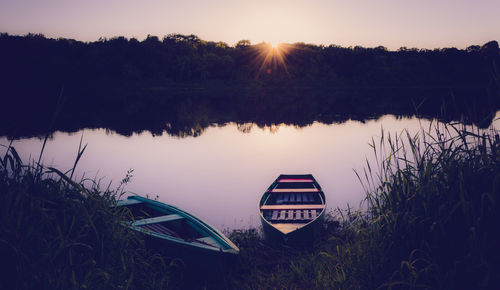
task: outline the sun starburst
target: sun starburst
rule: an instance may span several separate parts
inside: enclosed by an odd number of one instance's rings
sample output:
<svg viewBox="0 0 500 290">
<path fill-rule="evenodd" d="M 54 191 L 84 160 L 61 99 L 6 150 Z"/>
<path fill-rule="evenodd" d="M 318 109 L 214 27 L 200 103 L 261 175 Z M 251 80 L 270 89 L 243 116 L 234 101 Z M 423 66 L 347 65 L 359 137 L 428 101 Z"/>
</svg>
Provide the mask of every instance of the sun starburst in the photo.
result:
<svg viewBox="0 0 500 290">
<path fill-rule="evenodd" d="M 271 75 L 275 76 L 281 73 L 285 73 L 288 77 L 289 75 L 287 64 L 287 56 L 290 52 L 290 46 L 282 43 L 272 42 L 268 42 L 266 43 L 262 43 L 254 46 L 255 58 L 254 62 L 258 66 L 258 70 L 256 76 L 258 78 L 264 75 Z"/>
</svg>

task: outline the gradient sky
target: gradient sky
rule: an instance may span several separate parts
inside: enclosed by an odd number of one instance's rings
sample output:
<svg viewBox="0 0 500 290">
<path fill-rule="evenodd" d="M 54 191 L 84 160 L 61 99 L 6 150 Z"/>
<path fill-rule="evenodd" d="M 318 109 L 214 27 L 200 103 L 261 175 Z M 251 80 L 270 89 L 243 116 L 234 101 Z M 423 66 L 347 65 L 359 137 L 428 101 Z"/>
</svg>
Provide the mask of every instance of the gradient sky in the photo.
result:
<svg viewBox="0 0 500 290">
<path fill-rule="evenodd" d="M 210 1 L 194 0 L 0 0 L 0 31 L 11 34 L 42 33 L 48 37 L 62 37 L 94 42 L 100 37 L 124 36 L 142 39 L 149 34 L 161 37 L 170 33 L 194 34 L 205 40 L 224 41 L 231 45 L 242 39 L 250 39 L 252 43 L 267 42 L 302 42 L 318 44 L 349 46 L 361 45 L 367 47 L 382 45 L 394 50 L 402 46 L 422 48 L 451 47 L 464 48 L 473 44 L 482 44 L 491 40 L 500 40 L 500 0 L 352 0 L 348 1 L 340 0 L 266 0 L 214 0 Z"/>
</svg>

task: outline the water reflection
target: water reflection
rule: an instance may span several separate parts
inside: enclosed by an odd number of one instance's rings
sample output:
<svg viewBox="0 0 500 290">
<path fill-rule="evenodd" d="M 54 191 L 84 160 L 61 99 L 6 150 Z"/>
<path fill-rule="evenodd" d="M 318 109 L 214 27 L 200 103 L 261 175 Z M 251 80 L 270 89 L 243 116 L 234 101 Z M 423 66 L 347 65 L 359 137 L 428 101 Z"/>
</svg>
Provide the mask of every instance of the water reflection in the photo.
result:
<svg viewBox="0 0 500 290">
<path fill-rule="evenodd" d="M 145 91 L 143 95 L 133 90 L 137 95 L 137 108 L 132 110 L 122 97 L 115 97 L 126 103 L 119 106 L 93 104 L 91 108 L 78 106 L 56 110 L 51 107 L 30 112 L 26 118 L 5 118 L 16 122 L 0 122 L 0 136 L 20 137 L 43 136 L 54 131 L 77 132 L 86 128 L 107 128 L 122 135 L 128 136 L 146 131 L 154 135 L 166 134 L 181 137 L 200 136 L 212 126 L 223 126 L 235 122 L 243 132 L 250 130 L 247 123 L 253 123 L 258 127 L 275 127 L 279 124 L 305 127 L 317 122 L 328 124 L 341 124 L 350 120 L 367 121 L 381 118 L 388 114 L 406 118 L 414 117 L 472 123 L 484 128 L 491 123 L 496 111 L 500 108 L 500 103 L 497 98 L 480 88 L 448 91 L 442 88 L 408 88 L 382 87 L 378 88 L 358 87 L 338 87 L 328 84 L 314 86 L 288 85 L 284 83 L 262 83 L 256 82 L 247 87 L 221 88 L 221 92 L 208 89 L 194 93 L 191 86 L 169 92 L 174 95 Z"/>
<path fill-rule="evenodd" d="M 160 201 L 177 206 L 194 214 L 219 228 L 233 228 L 259 224 L 258 215 L 258 200 L 269 184 L 281 173 L 312 173 L 322 186 L 326 195 L 328 208 L 345 207 L 349 204 L 356 208 L 364 197 L 364 192 L 352 169 L 363 169 L 367 159 L 372 161 L 372 150 L 367 144 L 373 138 L 380 136 L 381 128 L 392 133 L 407 129 L 414 134 L 422 127 L 427 128 L 430 121 L 413 118 L 397 118 L 393 116 L 385 116 L 376 120 L 361 122 L 351 120 L 341 124 L 328 125 L 316 122 L 308 126 L 299 128 L 287 125 L 261 126 L 252 123 L 207 127 L 199 137 L 180 138 L 168 135 L 153 136 L 149 131 L 127 137 L 102 129 L 86 129 L 73 134 L 56 132 L 47 144 L 44 154 L 44 163 L 65 170 L 72 167 L 81 136 L 88 147 L 77 168 L 77 176 L 104 177 L 103 183 L 113 179 L 115 186 L 122 179 L 129 168 L 134 169 L 134 177 L 126 189 L 142 195 L 157 196 Z M 25 161 L 31 156 L 38 156 L 43 141 L 37 137 L 15 141 L 14 145 Z M 7 144 L 8 140 L 2 136 L 0 144 Z"/>
</svg>

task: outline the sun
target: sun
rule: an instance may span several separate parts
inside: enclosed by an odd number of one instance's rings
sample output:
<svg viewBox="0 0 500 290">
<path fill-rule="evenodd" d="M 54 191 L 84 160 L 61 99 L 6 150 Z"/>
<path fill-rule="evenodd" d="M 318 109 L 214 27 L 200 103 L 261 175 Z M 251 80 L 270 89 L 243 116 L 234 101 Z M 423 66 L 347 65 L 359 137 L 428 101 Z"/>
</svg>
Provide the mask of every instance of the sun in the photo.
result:
<svg viewBox="0 0 500 290">
<path fill-rule="evenodd" d="M 278 42 L 274 41 L 270 41 L 268 42 L 270 46 L 274 49 L 277 49 L 278 48 L 280 44 Z"/>
<path fill-rule="evenodd" d="M 255 62 L 259 67 L 256 78 L 267 75 L 275 75 L 277 76 L 283 73 L 289 76 L 287 64 L 287 57 L 291 50 L 292 46 L 288 44 L 282 43 L 275 41 L 267 41 L 269 42 L 264 42 L 256 46 L 255 55 Z"/>
</svg>

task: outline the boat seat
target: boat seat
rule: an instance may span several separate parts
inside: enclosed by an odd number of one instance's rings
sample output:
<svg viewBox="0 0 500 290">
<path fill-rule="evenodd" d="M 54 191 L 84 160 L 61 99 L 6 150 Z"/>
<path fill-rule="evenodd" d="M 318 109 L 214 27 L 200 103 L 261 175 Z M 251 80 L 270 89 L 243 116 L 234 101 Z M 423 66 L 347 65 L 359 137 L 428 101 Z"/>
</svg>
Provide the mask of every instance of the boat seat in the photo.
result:
<svg viewBox="0 0 500 290">
<path fill-rule="evenodd" d="M 283 193 L 282 195 L 281 193 L 277 195 L 276 202 L 278 204 L 282 204 L 283 202 Z"/>
<path fill-rule="evenodd" d="M 322 210 L 326 207 L 325 206 L 324 204 L 284 204 L 280 205 L 261 205 L 260 208 L 262 210 L 314 210 L 312 209 L 318 210 Z"/>
<path fill-rule="evenodd" d="M 172 230 L 159 223 L 156 223 L 152 224 L 144 224 L 142 227 L 150 231 L 166 235 L 179 238 L 181 237 L 179 234 Z"/>
<path fill-rule="evenodd" d="M 288 201 L 293 202 L 295 202 L 295 195 L 296 197 L 295 193 L 290 193 L 290 200 Z"/>
<path fill-rule="evenodd" d="M 185 218 L 177 214 L 171 214 L 169 215 L 161 216 L 157 217 L 149 218 L 138 220 L 132 223 L 132 226 L 142 226 L 146 224 L 151 224 L 167 222 L 176 220 Z"/>
<path fill-rule="evenodd" d="M 270 217 L 268 219 L 272 221 L 301 221 L 305 220 L 306 221 L 315 219 L 317 217 L 317 213 L 316 210 L 309 210 L 305 209 L 307 210 L 272 210 L 271 213 Z"/>
<path fill-rule="evenodd" d="M 297 202 L 299 203 L 303 202 L 303 194 L 302 193 L 298 193 L 297 196 Z"/>
<path fill-rule="evenodd" d="M 290 194 L 288 193 L 284 193 L 284 197 L 283 200 L 284 202 L 288 202 L 290 198 Z"/>
</svg>

